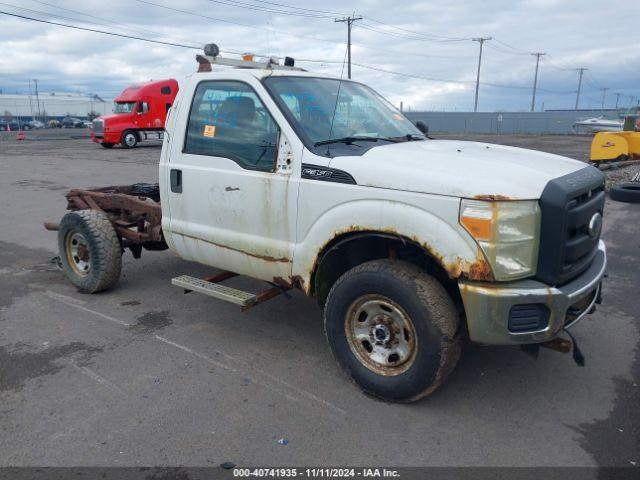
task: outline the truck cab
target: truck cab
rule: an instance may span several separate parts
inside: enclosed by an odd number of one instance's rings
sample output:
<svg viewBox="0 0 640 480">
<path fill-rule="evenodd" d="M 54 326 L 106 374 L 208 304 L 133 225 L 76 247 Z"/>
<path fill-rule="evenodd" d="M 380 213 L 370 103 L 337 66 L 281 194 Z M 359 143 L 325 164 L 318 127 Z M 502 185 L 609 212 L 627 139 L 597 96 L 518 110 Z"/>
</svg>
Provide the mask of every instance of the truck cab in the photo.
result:
<svg viewBox="0 0 640 480">
<path fill-rule="evenodd" d="M 91 140 L 108 149 L 119 143 L 124 148 L 133 148 L 141 141 L 153 138 L 162 139 L 166 115 L 173 102 L 178 91 L 178 82 L 173 79 L 169 79 L 128 86 L 114 101 L 113 114 L 99 117 L 94 120 L 90 133 Z"/>
<path fill-rule="evenodd" d="M 212 48 L 213 54 L 198 57 L 201 69 L 186 79 L 169 112 L 159 168 L 159 205 L 136 186 L 67 193 L 71 210 L 91 209 L 91 214 L 68 213 L 57 228 L 62 261 L 69 278 L 83 291 L 98 291 L 114 284 L 121 267 L 104 270 L 124 247 L 139 255 L 142 248 L 168 248 L 182 257 L 223 271 L 204 280 L 185 275 L 172 279 L 175 285 L 249 307 L 292 288 L 315 298 L 323 311 L 327 341 L 338 362 L 365 392 L 392 401 L 413 401 L 434 392 L 458 363 L 463 337 L 482 345 L 546 346 L 567 352 L 574 344 L 563 335 L 601 301 L 601 283 L 606 267 L 606 249 L 600 238 L 605 195 L 603 174 L 594 167 L 557 155 L 483 143 L 430 139 L 372 88 L 353 81 L 305 72 L 289 63 L 223 61 Z M 237 273 L 265 281 L 274 288 L 256 296 L 218 284 Z M 107 256 L 99 250 L 108 244 L 115 250 Z M 93 238 L 111 235 L 95 245 Z M 88 272 L 83 280 L 76 265 Z M 222 64 L 241 68 L 219 69 Z"/>
</svg>

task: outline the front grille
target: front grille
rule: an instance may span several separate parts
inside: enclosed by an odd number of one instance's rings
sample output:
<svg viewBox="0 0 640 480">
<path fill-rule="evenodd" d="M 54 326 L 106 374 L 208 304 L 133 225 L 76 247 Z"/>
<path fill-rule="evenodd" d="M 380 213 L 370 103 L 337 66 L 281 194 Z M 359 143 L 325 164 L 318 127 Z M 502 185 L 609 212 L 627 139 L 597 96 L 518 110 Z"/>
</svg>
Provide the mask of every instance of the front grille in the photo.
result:
<svg viewBox="0 0 640 480">
<path fill-rule="evenodd" d="M 95 136 L 103 136 L 104 132 L 104 124 L 102 120 L 95 119 L 92 123 L 92 128 Z"/>
<path fill-rule="evenodd" d="M 539 257 L 536 278 L 549 285 L 561 285 L 573 279 L 589 267 L 596 253 L 600 234 L 590 235 L 589 224 L 596 213 L 602 214 L 605 200 L 604 185 L 604 174 L 592 166 L 553 180 L 548 183 L 540 199 L 542 218 Z"/>
</svg>

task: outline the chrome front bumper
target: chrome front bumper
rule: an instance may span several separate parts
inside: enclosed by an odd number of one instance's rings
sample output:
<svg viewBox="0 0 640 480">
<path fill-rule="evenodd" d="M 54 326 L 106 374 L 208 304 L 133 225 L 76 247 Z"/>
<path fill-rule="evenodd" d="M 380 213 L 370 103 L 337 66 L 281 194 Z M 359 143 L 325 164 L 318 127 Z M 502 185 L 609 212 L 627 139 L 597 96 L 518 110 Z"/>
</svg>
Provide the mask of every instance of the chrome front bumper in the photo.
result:
<svg viewBox="0 0 640 480">
<path fill-rule="evenodd" d="M 606 250 L 604 242 L 599 241 L 598 251 L 589 269 L 570 282 L 560 287 L 550 287 L 533 279 L 506 283 L 482 283 L 459 280 L 459 287 L 465 309 L 470 340 L 483 344 L 506 345 L 540 343 L 553 339 L 562 329 L 573 325 L 593 309 L 600 293 L 600 284 L 606 268 Z M 548 323 L 544 328 L 532 331 L 514 332 L 509 330 L 509 315 L 512 307 L 522 304 L 544 304 L 549 310 Z M 580 311 L 568 317 L 568 309 L 580 304 Z"/>
</svg>

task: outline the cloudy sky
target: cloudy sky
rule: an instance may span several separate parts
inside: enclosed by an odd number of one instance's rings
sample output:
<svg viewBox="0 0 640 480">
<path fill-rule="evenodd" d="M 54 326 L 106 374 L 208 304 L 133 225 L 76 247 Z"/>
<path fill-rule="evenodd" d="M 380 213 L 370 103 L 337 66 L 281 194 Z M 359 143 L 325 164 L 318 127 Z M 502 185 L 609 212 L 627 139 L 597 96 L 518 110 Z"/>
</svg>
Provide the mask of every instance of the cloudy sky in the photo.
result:
<svg viewBox="0 0 640 480">
<path fill-rule="evenodd" d="M 636 1 L 612 0 L 496 0 L 447 2 L 402 0 L 311 1 L 307 0 L 180 0 L 8 0 L 0 2 L 0 12 L 193 47 L 215 41 L 223 51 L 273 56 L 293 56 L 303 68 L 340 75 L 345 57 L 346 24 L 333 21 L 336 17 L 355 13 L 363 17 L 353 28 L 353 78 L 369 84 L 396 104 L 402 100 L 406 109 L 470 110 L 473 105 L 479 45 L 473 37 L 493 37 L 484 47 L 481 77 L 479 110 L 529 110 L 535 63 L 534 51 L 547 53 L 541 58 L 536 108 L 574 108 L 578 78 L 577 67 L 586 67 L 580 107 L 600 107 L 606 87 L 606 106 L 613 107 L 619 92 L 619 106 L 636 104 L 640 95 L 640 4 Z M 72 91 L 97 94 L 112 99 L 127 83 L 169 77 L 180 78 L 195 70 L 195 49 L 164 45 L 73 29 L 0 14 L 0 88 L 5 93 L 28 93 L 28 80 L 37 78 L 41 91 Z"/>
</svg>

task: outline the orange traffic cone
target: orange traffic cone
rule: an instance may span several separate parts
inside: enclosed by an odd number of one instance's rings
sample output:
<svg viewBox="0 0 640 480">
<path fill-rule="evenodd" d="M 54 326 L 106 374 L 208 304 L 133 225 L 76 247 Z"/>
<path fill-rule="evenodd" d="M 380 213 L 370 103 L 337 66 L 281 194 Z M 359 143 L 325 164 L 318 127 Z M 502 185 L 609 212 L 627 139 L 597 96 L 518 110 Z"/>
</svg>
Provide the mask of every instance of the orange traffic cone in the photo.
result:
<svg viewBox="0 0 640 480">
<path fill-rule="evenodd" d="M 23 131 L 19 131 L 17 135 L 16 140 L 21 141 L 26 140 L 26 133 Z"/>
</svg>

